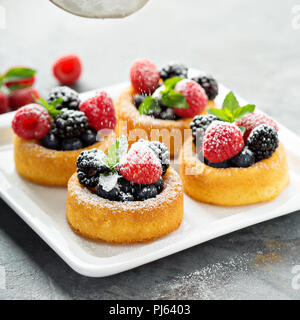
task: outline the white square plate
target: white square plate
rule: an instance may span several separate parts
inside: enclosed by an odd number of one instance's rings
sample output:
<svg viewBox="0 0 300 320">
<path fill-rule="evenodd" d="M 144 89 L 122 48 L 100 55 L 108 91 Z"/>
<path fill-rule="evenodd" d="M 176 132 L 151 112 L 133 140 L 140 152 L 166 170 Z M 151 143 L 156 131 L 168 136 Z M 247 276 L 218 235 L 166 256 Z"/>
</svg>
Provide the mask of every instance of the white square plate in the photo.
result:
<svg viewBox="0 0 300 320">
<path fill-rule="evenodd" d="M 290 169 L 291 183 L 278 198 L 270 202 L 253 205 L 237 207 L 221 207 L 199 203 L 185 196 L 185 209 L 183 223 L 178 230 L 167 236 L 152 243 L 133 245 L 114 245 L 103 243 L 98 243 L 86 240 L 74 234 L 69 227 L 65 217 L 65 202 L 67 191 L 63 188 L 49 188 L 32 184 L 20 178 L 16 172 L 13 158 L 12 133 L 10 125 L 13 114 L 7 114 L 0 117 L 0 195 L 33 230 L 38 233 L 67 264 L 80 274 L 92 277 L 102 277 L 116 274 L 164 257 L 209 240 L 251 225 L 287 214 L 300 209 L 299 195 L 300 191 L 300 138 L 284 127 L 280 125 L 280 139 L 284 144 L 287 152 Z M 121 84 L 105 89 L 115 98 L 129 84 Z M 225 87 L 221 86 L 220 93 L 216 102 L 220 105 L 228 91 Z M 84 94 L 85 98 L 93 92 Z M 246 102 L 239 98 L 241 104 Z"/>
</svg>

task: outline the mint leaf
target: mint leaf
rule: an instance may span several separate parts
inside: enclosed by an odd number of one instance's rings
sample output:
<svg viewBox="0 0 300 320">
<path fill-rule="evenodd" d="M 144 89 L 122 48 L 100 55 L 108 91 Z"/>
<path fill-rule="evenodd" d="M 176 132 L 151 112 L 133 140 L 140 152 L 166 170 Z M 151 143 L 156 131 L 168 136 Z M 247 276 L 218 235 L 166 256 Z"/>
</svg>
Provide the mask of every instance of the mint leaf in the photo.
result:
<svg viewBox="0 0 300 320">
<path fill-rule="evenodd" d="M 214 115 L 219 118 L 219 119 L 227 122 L 231 122 L 231 118 L 228 118 L 228 117 L 224 112 L 222 109 L 212 108 L 211 107 L 208 111 L 208 113 Z"/>
<path fill-rule="evenodd" d="M 235 96 L 233 92 L 232 91 L 227 94 L 227 95 L 224 100 L 223 104 L 222 109 L 218 109 L 214 108 L 209 109 L 208 112 L 209 113 L 216 116 L 220 119 L 224 121 L 232 123 L 241 118 L 245 115 L 249 113 L 251 113 L 255 111 L 255 105 L 251 104 L 245 105 L 247 106 L 240 107 L 239 103 Z"/>
<path fill-rule="evenodd" d="M 30 78 L 36 74 L 36 70 L 31 69 L 22 67 L 17 67 L 9 70 L 4 74 L 2 82 L 3 81 L 4 83 L 8 82 L 12 82 L 17 81 L 23 79 Z"/>
<path fill-rule="evenodd" d="M 121 158 L 125 155 L 128 149 L 128 145 L 127 138 L 124 136 L 119 137 L 121 138 L 116 139 L 116 140 L 111 146 L 108 151 L 107 157 L 106 162 L 107 160 L 107 163 L 111 169 L 114 169 L 116 165 L 120 162 Z"/>
<path fill-rule="evenodd" d="M 234 110 L 233 114 L 235 119 L 239 119 L 245 115 L 250 113 L 254 112 L 255 108 L 255 105 L 251 104 L 249 104 L 243 107 L 237 108 L 239 109 Z"/>
<path fill-rule="evenodd" d="M 164 81 L 164 85 L 167 89 L 168 88 L 174 89 L 177 83 L 183 80 L 183 78 L 179 77 L 173 77 L 171 78 L 170 78 Z"/>
<path fill-rule="evenodd" d="M 223 104 L 222 109 L 227 109 L 232 112 L 236 109 L 240 107 L 239 103 L 232 91 L 225 97 Z"/>
<path fill-rule="evenodd" d="M 119 174 L 117 173 L 110 173 L 108 174 L 101 174 L 99 177 L 99 183 L 102 187 L 104 191 L 108 192 L 115 188 L 115 187 L 117 184 L 119 178 Z"/>
<path fill-rule="evenodd" d="M 170 88 L 168 89 L 167 89 L 161 93 L 161 100 L 163 104 L 164 105 L 171 108 L 188 108 L 189 106 L 184 95 Z"/>
<path fill-rule="evenodd" d="M 139 111 L 140 115 L 146 115 L 153 111 L 154 111 L 159 108 L 159 106 L 158 101 L 154 98 L 150 96 L 148 96 L 148 98 L 147 96 L 141 105 L 140 104 Z"/>
<path fill-rule="evenodd" d="M 42 98 L 36 99 L 36 98 L 33 94 L 33 97 L 36 103 L 40 105 L 46 109 L 51 117 L 53 118 L 62 111 L 56 109 L 57 106 L 62 104 L 63 100 L 62 98 L 58 98 L 57 100 L 52 101 L 50 105 L 47 102 L 47 101 Z"/>
</svg>

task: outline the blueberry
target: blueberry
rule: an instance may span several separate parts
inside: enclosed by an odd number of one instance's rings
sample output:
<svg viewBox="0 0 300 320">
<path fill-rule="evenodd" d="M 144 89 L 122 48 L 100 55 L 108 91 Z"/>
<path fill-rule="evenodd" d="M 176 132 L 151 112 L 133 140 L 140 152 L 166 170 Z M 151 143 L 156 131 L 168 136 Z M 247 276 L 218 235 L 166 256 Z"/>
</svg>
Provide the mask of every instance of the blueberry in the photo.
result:
<svg viewBox="0 0 300 320">
<path fill-rule="evenodd" d="M 97 141 L 97 131 L 91 128 L 90 128 L 84 132 L 81 136 L 80 138 L 82 142 L 85 147 L 90 146 L 96 143 Z"/>
<path fill-rule="evenodd" d="M 134 103 L 137 109 L 138 109 L 145 99 L 145 96 L 143 95 L 138 94 L 134 96 Z"/>
<path fill-rule="evenodd" d="M 164 186 L 164 182 L 162 178 L 161 178 L 155 183 L 154 184 L 155 188 L 156 187 L 158 195 L 161 191 L 162 191 Z"/>
<path fill-rule="evenodd" d="M 135 200 L 134 196 L 130 193 L 126 193 L 120 192 L 120 201 L 125 202 L 131 201 L 135 201 Z"/>
<path fill-rule="evenodd" d="M 211 167 L 216 168 L 227 168 L 231 167 L 230 163 L 231 162 L 227 160 L 222 162 L 214 163 L 210 162 L 209 160 L 205 158 L 204 161 L 205 164 Z"/>
<path fill-rule="evenodd" d="M 232 167 L 246 168 L 252 166 L 254 163 L 255 165 L 255 156 L 253 152 L 246 147 L 240 152 L 240 153 L 231 159 L 230 158 L 230 163 Z"/>
<path fill-rule="evenodd" d="M 137 199 L 141 201 L 152 198 L 154 198 L 156 197 L 158 193 L 157 188 L 153 185 L 149 185 L 142 187 L 141 191 L 137 194 Z"/>
<path fill-rule="evenodd" d="M 62 141 L 62 150 L 66 151 L 77 150 L 83 148 L 83 145 L 80 139 L 78 138 L 73 138 L 71 139 L 67 139 Z"/>
<path fill-rule="evenodd" d="M 42 145 L 46 148 L 54 150 L 60 150 L 60 142 L 58 138 L 52 133 L 48 133 L 48 135 L 44 137 L 41 141 Z"/>
<path fill-rule="evenodd" d="M 134 183 L 130 182 L 127 180 L 123 178 L 120 178 L 118 181 L 119 186 L 121 191 L 125 193 L 127 193 L 134 194 L 135 192 L 135 187 Z"/>
<path fill-rule="evenodd" d="M 119 201 L 120 199 L 120 193 L 118 189 L 116 188 L 115 188 L 108 192 L 104 190 L 103 189 L 101 185 L 99 184 L 96 189 L 96 192 L 99 197 L 109 200 L 114 201 Z"/>
</svg>

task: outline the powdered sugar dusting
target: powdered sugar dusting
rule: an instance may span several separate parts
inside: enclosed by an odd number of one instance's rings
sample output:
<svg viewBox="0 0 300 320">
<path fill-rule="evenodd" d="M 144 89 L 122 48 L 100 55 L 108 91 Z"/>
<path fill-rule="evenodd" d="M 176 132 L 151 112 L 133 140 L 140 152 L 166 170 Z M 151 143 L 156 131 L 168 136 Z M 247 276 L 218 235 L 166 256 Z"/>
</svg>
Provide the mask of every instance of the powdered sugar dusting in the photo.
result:
<svg viewBox="0 0 300 320">
<path fill-rule="evenodd" d="M 88 208 L 106 208 L 110 212 L 124 212 L 124 210 L 129 213 L 138 210 L 142 213 L 148 213 L 158 206 L 160 206 L 166 203 L 171 203 L 178 198 L 178 194 L 182 193 L 182 185 L 180 179 L 178 175 L 173 169 L 169 169 L 169 173 L 164 181 L 164 188 L 162 192 L 158 194 L 155 198 L 148 199 L 144 201 L 120 202 L 107 200 L 100 197 L 93 193 L 88 189 L 81 186 L 76 180 L 76 176 L 72 177 L 69 187 L 69 192 L 75 202 L 76 200 L 78 205 L 82 205 Z"/>
</svg>

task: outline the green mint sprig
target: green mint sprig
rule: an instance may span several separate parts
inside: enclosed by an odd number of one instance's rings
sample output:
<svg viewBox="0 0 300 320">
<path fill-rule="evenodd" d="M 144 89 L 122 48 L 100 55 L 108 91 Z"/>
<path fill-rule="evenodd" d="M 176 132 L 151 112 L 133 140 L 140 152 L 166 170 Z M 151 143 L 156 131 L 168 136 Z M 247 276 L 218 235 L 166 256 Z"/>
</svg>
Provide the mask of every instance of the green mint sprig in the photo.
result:
<svg viewBox="0 0 300 320">
<path fill-rule="evenodd" d="M 160 92 L 161 96 L 161 100 L 164 105 L 170 108 L 187 108 L 189 107 L 187 103 L 184 95 L 174 90 L 177 83 L 184 79 L 180 77 L 174 77 L 169 79 L 165 80 L 163 85 L 164 89 Z M 139 113 L 142 115 L 146 115 L 158 109 L 159 108 L 159 104 L 156 98 L 152 96 L 147 96 L 139 108 Z"/>
<path fill-rule="evenodd" d="M 6 74 L 0 75 L 0 88 L 5 86 L 6 83 L 13 82 L 33 77 L 36 74 L 36 70 L 30 69 L 31 68 L 19 67 L 15 67 L 10 69 L 5 73 Z M 14 85 L 16 86 L 12 86 L 8 89 L 7 87 L 8 93 L 12 93 L 14 91 L 27 87 L 26 85 Z"/>
<path fill-rule="evenodd" d="M 53 101 L 52 101 L 49 105 L 47 101 L 42 98 L 36 99 L 36 98 L 33 94 L 33 97 L 36 103 L 40 105 L 45 108 L 48 112 L 51 118 L 53 118 L 61 112 L 61 110 L 58 110 L 57 107 L 61 105 L 63 103 L 63 99 L 61 98 L 59 98 Z"/>
<path fill-rule="evenodd" d="M 108 151 L 106 156 L 103 152 L 101 157 L 101 161 L 109 170 L 109 172 L 100 174 L 99 179 L 99 183 L 105 191 L 109 192 L 116 186 L 119 176 L 117 169 L 119 163 L 122 158 L 127 152 L 128 148 L 128 144 L 126 136 L 121 136 L 112 144 Z"/>
<path fill-rule="evenodd" d="M 240 119 L 245 115 L 251 113 L 255 112 L 255 105 L 251 104 L 246 105 L 241 107 L 237 99 L 232 91 L 227 94 L 227 95 L 224 100 L 222 108 L 223 109 L 211 108 L 207 112 L 215 116 L 224 121 L 232 123 Z M 241 130 L 243 130 L 241 126 Z"/>
</svg>

